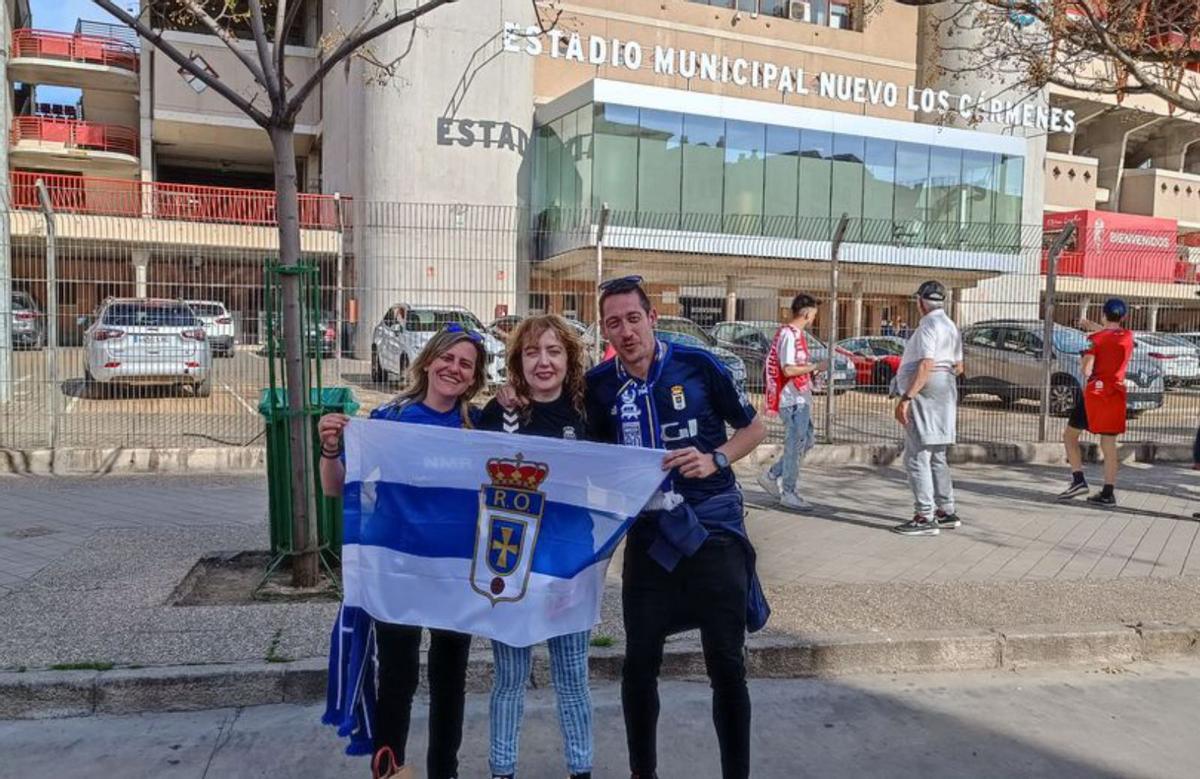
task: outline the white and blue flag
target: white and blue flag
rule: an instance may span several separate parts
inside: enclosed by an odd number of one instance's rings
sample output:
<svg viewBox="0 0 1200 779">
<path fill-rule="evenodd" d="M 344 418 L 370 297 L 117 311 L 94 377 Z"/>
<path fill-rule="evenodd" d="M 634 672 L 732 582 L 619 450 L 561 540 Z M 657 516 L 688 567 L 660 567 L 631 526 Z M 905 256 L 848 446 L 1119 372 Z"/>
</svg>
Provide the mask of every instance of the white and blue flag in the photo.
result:
<svg viewBox="0 0 1200 779">
<path fill-rule="evenodd" d="M 593 627 L 598 619 L 608 561 L 628 526 L 662 482 L 662 451 L 555 439 L 356 419 L 346 430 L 345 534 L 342 555 L 344 606 L 364 609 L 374 620 L 455 630 L 522 646 Z"/>
</svg>

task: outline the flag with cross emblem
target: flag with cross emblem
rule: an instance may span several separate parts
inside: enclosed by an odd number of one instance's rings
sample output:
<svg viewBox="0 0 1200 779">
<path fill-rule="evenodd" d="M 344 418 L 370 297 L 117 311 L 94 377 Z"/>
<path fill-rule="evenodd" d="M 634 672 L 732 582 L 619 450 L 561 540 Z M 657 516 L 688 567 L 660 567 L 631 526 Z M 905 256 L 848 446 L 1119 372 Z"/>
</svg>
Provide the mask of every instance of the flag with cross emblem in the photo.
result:
<svg viewBox="0 0 1200 779">
<path fill-rule="evenodd" d="M 365 610 L 374 620 L 460 631 L 521 646 L 593 627 L 598 620 L 608 560 L 634 518 L 662 482 L 662 451 L 577 441 L 356 419 L 347 427 L 342 566 L 344 607 Z"/>
</svg>

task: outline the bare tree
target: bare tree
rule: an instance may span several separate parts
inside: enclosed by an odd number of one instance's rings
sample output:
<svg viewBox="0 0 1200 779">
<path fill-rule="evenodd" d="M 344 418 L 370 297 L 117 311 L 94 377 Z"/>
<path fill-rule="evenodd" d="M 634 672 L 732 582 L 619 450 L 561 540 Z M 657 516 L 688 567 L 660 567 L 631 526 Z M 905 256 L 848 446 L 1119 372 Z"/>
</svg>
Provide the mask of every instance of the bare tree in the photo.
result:
<svg viewBox="0 0 1200 779">
<path fill-rule="evenodd" d="M 136 15 L 110 0 L 92 1 L 138 33 L 143 39 L 241 111 L 268 134 L 273 151 L 280 264 L 287 270 L 299 267 L 301 248 L 298 188 L 295 163 L 294 130 L 297 117 L 313 91 L 332 70 L 382 36 L 458 0 L 387 1 L 368 0 L 364 13 L 349 29 L 339 30 L 322 41 L 320 66 L 301 84 L 292 85 L 286 74 L 285 45 L 305 3 L 301 0 L 147 0 Z M 308 489 L 310 467 L 309 420 L 300 414 L 289 416 L 293 540 L 298 552 L 292 564 L 294 586 L 314 587 L 319 575 L 313 498 Z M 251 75 L 265 97 L 265 104 L 239 93 L 162 36 L 161 28 L 171 23 L 200 27 L 220 39 Z M 282 316 L 288 408 L 295 410 L 303 408 L 307 400 L 302 342 L 299 275 L 285 272 L 282 276 Z M 553 3 L 531 0 L 541 33 L 547 33 L 558 19 Z M 248 39 L 254 44 L 253 54 L 239 42 Z M 375 67 L 387 68 L 390 64 L 376 62 Z"/>
<path fill-rule="evenodd" d="M 954 68 L 993 72 L 1013 84 L 1036 90 L 1051 84 L 1090 94 L 1115 95 L 1118 100 L 1129 94 L 1148 94 L 1164 100 L 1170 109 L 1200 114 L 1200 3 L 1195 0 L 985 0 L 893 0 L 902 5 L 934 8 L 934 29 L 940 32 L 973 32 L 967 39 L 976 42 L 982 31 L 992 43 L 969 51 L 960 49 L 959 65 L 948 66 L 952 77 Z M 956 38 L 952 34 L 938 36 L 944 41 Z"/>
</svg>

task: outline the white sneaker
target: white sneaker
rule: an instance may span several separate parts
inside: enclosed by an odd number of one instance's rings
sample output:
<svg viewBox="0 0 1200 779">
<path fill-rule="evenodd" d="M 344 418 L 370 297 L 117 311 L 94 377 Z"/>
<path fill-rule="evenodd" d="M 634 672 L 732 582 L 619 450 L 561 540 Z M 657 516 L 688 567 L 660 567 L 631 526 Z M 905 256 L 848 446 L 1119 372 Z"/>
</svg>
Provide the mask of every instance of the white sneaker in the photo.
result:
<svg viewBox="0 0 1200 779">
<path fill-rule="evenodd" d="M 813 509 L 813 505 L 799 495 L 793 492 L 786 492 L 781 495 L 780 500 L 781 505 L 785 508 L 800 511 L 809 511 Z"/>
<path fill-rule="evenodd" d="M 770 469 L 768 468 L 761 473 L 757 478 L 757 482 L 761 489 L 762 489 L 770 495 L 774 497 L 780 497 L 782 490 L 782 481 L 781 477 L 773 479 L 770 475 Z"/>
</svg>

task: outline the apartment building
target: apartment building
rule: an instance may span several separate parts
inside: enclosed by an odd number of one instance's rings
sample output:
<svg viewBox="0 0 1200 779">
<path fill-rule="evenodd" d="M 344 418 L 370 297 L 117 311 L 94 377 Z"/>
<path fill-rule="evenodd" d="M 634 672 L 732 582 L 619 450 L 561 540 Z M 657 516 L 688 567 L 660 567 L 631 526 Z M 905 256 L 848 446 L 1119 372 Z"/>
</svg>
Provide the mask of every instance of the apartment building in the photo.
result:
<svg viewBox="0 0 1200 779">
<path fill-rule="evenodd" d="M 927 276 L 942 278 L 974 316 L 1036 311 L 1041 288 L 1039 224 L 1071 214 L 1101 243 L 1075 245 L 1057 286 L 1084 308 L 1108 293 L 1129 296 L 1146 326 L 1165 327 L 1196 315 L 1190 235 L 1200 234 L 1200 127 L 1148 96 L 1097 97 L 1055 88 L 1016 101 L 994 73 L 949 79 L 936 65 L 946 47 L 930 46 L 929 10 L 852 0 L 571 0 L 537 20 L 528 0 L 462 0 L 375 42 L 369 54 L 331 72 L 298 121 L 295 150 L 302 181 L 305 250 L 333 265 L 340 256 L 350 292 L 341 313 L 358 320 L 361 349 L 372 325 L 396 302 L 464 303 L 485 321 L 500 311 L 553 310 L 591 319 L 601 212 L 608 205 L 603 272 L 646 271 L 665 310 L 707 322 L 725 318 L 774 319 L 795 289 L 827 290 L 832 225 L 843 212 L 850 217 L 840 282 L 847 331 L 868 331 L 909 314 L 908 293 Z M 253 312 L 258 262 L 273 249 L 270 150 L 262 131 L 159 53 L 115 27 L 81 22 L 73 33 L 45 33 L 10 1 L 13 117 L 8 161 L 12 176 L 14 269 L 39 260 L 20 249 L 20 237 L 39 234 L 33 179 L 45 179 L 67 235 L 99 229 L 81 215 L 102 213 L 120 220 L 87 271 L 112 283 L 81 286 L 73 305 L 82 312 L 115 287 L 192 295 L 188 279 L 227 280 L 246 297 L 229 306 Z M 333 39 L 362 12 L 362 0 L 311 0 L 289 38 L 286 63 L 294 83 L 318 66 L 321 41 Z M 256 91 L 234 56 L 201 29 L 160 21 L 167 37 L 244 95 Z M 1113 239 L 1123 248 L 1158 249 L 1148 276 L 1132 251 L 1123 266 L 1091 261 L 1087 252 L 1111 254 Z M 68 85 L 83 90 L 78 106 L 39 106 L 31 86 Z"/>
</svg>

